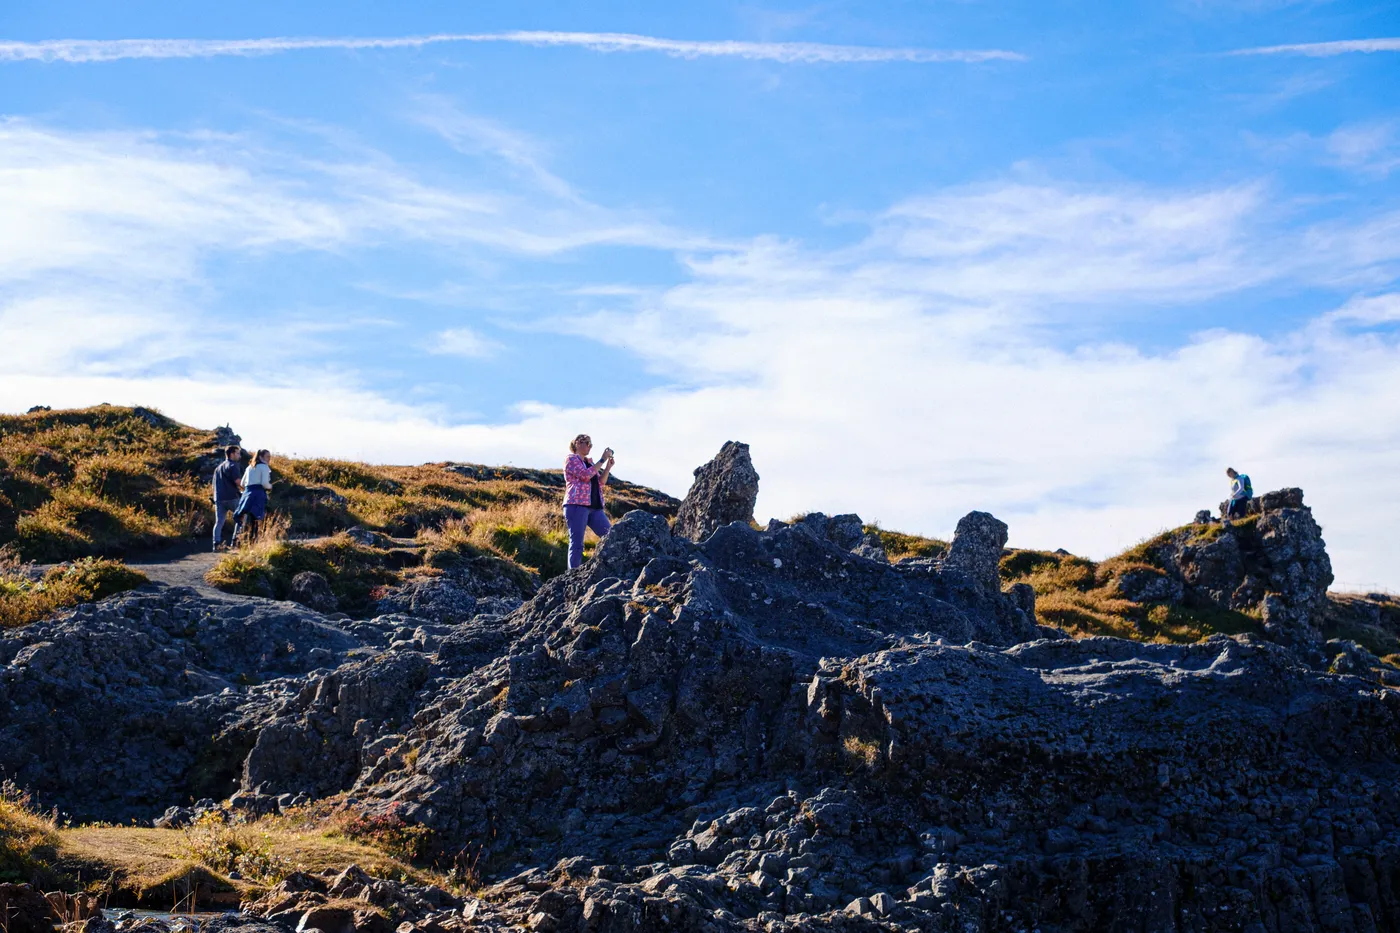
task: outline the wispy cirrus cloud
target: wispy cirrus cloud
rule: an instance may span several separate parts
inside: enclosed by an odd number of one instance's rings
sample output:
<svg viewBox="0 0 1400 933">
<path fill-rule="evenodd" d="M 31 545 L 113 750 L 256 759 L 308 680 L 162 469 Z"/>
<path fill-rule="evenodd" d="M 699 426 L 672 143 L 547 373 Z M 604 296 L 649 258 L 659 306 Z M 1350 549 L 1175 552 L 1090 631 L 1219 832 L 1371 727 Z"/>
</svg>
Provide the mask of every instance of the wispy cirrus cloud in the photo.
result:
<svg viewBox="0 0 1400 933">
<path fill-rule="evenodd" d="M 1231 55 L 1297 55 L 1309 57 L 1330 57 L 1353 53 L 1400 52 L 1400 37 L 1390 37 L 1308 43 L 1288 44 L 1240 49 L 1232 51 Z"/>
<path fill-rule="evenodd" d="M 679 40 L 635 34 L 549 31 L 514 31 L 497 33 L 449 33 L 396 37 L 275 37 L 240 39 L 66 39 L 0 42 L 0 61 L 95 63 L 132 59 L 175 59 L 238 56 L 246 57 L 312 50 L 416 49 L 432 45 L 462 43 L 504 43 L 545 47 L 577 47 L 604 53 L 650 52 L 683 59 L 726 57 L 792 64 L 916 63 L 1022 61 L 1025 55 L 1001 49 L 951 49 L 872 47 L 803 42 L 757 42 L 733 40 Z"/>
</svg>

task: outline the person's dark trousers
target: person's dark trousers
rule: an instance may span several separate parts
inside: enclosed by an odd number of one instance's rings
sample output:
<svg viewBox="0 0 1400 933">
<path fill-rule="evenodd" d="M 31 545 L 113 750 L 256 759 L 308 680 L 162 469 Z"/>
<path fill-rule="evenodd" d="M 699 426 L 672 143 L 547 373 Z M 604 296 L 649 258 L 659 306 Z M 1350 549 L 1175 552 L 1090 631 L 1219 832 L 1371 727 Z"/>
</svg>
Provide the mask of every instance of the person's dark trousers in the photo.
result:
<svg viewBox="0 0 1400 933">
<path fill-rule="evenodd" d="M 1227 517 L 1242 517 L 1246 515 L 1248 508 L 1249 499 L 1239 498 L 1230 500 L 1228 510 Z"/>
<path fill-rule="evenodd" d="M 252 544 L 258 540 L 260 529 L 260 520 L 245 513 L 236 524 L 231 544 L 236 545 L 241 541 L 245 544 Z"/>
<path fill-rule="evenodd" d="M 213 529 L 213 545 L 216 547 L 220 545 L 223 539 L 223 531 L 226 515 L 235 511 L 239 500 L 237 498 L 228 500 L 215 500 L 215 519 Z M 233 537 L 231 532 L 230 541 Z"/>
<path fill-rule="evenodd" d="M 610 523 L 604 511 L 581 505 L 565 505 L 564 509 L 569 539 L 568 565 L 570 569 L 580 566 L 582 562 L 584 539 L 587 528 L 591 528 L 600 538 L 606 536 L 610 528 Z"/>
</svg>

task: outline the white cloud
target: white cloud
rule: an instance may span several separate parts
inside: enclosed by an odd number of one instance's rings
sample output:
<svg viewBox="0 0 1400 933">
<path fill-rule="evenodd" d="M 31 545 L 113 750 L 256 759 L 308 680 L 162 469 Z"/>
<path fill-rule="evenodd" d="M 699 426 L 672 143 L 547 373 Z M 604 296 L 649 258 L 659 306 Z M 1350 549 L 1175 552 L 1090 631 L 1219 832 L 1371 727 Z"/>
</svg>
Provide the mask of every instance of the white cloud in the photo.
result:
<svg viewBox="0 0 1400 933">
<path fill-rule="evenodd" d="M 1243 136 L 1253 148 L 1271 158 L 1282 160 L 1298 160 L 1339 169 L 1368 180 L 1385 179 L 1400 166 L 1400 120 L 1380 119 L 1340 126 L 1328 134 L 1320 136 L 1299 132 L 1277 137 L 1265 137 L 1247 133 Z"/>
<path fill-rule="evenodd" d="M 1400 51 L 1400 38 L 1372 38 L 1366 39 L 1289 44 L 1233 50 L 1230 54 L 1239 55 L 1299 55 L 1309 57 L 1330 57 L 1352 53 L 1371 53 Z"/>
<path fill-rule="evenodd" d="M 219 56 L 252 56 L 320 49 L 349 50 L 415 48 L 448 43 L 506 43 L 537 46 L 573 46 L 604 53 L 649 52 L 684 59 L 724 57 L 802 64 L 986 62 L 996 60 L 1024 61 L 1020 53 L 996 49 L 946 49 L 869 47 L 800 42 L 769 42 L 676 40 L 635 34 L 547 31 L 515 31 L 499 33 L 443 34 L 397 37 L 278 37 L 224 40 L 196 39 L 128 39 L 106 40 L 63 39 L 34 42 L 0 41 L 0 60 L 84 63 L 137 59 L 201 58 Z"/>
<path fill-rule="evenodd" d="M 1326 323 L 1372 325 L 1376 325 L 1400 322 L 1400 292 L 1369 297 L 1357 297 L 1348 302 L 1342 307 L 1325 315 L 1322 320 Z"/>
<path fill-rule="evenodd" d="M 260 148 L 249 139 L 190 144 L 142 133 L 69 133 L 10 119 L 0 122 L 0 205 L 15 222 L 0 224 L 0 283 L 65 270 L 91 277 L 164 281 L 197 279 L 201 257 L 216 249 L 258 251 L 337 248 L 387 239 L 403 239 L 513 253 L 548 255 L 592 245 L 615 244 L 672 249 L 702 246 L 704 241 L 631 214 L 605 210 L 575 199 L 561 201 L 555 192 L 505 185 L 493 174 L 474 175 L 475 187 L 447 188 L 425 184 L 382 156 L 372 154 L 340 162 L 314 161 Z"/>
<path fill-rule="evenodd" d="M 484 359 L 492 357 L 503 348 L 499 343 L 483 336 L 470 328 L 460 327 L 437 332 L 424 347 L 429 353 L 475 359 Z"/>
<path fill-rule="evenodd" d="M 1343 168 L 1378 177 L 1386 177 L 1400 166 L 1400 125 L 1392 121 L 1378 121 L 1342 127 L 1330 134 L 1326 140 L 1326 151 L 1331 163 Z"/>
</svg>

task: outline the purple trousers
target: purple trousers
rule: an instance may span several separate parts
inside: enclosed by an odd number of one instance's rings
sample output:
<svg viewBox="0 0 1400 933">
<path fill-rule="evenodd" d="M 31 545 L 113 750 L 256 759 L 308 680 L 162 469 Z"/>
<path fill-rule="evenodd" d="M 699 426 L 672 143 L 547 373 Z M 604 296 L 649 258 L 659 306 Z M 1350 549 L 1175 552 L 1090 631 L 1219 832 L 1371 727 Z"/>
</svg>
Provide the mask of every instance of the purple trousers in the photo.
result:
<svg viewBox="0 0 1400 933">
<path fill-rule="evenodd" d="M 591 528 L 600 538 L 606 536 L 610 528 L 610 523 L 604 511 L 580 505 L 564 505 L 564 512 L 567 525 L 569 542 L 568 566 L 571 570 L 581 565 L 583 552 L 585 530 Z"/>
</svg>

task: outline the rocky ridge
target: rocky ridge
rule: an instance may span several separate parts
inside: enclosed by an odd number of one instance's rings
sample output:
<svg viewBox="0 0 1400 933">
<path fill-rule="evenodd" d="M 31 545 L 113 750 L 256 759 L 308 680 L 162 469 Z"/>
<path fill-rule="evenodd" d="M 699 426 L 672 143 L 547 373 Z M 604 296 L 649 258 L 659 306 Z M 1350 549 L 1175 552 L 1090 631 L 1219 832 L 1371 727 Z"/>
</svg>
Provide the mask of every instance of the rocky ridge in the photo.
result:
<svg viewBox="0 0 1400 933">
<path fill-rule="evenodd" d="M 1349 645 L 1317 644 L 1309 626 L 1277 625 L 1278 640 L 1216 636 L 1195 645 L 1152 645 L 1102 637 L 1072 641 L 1037 625 L 1031 588 L 1003 590 L 997 571 L 1008 529 L 986 512 L 967 515 L 944 558 L 888 564 L 865 537 L 858 517 L 813 515 L 758 531 L 739 515 L 758 481 L 746 454 L 728 450 L 680 508 L 711 532 L 679 535 L 661 518 L 634 511 L 621 520 L 585 566 L 553 580 L 508 615 L 462 608 L 477 596 L 412 599 L 361 623 L 260 600 L 212 601 L 160 587 L 127 595 L 0 638 L 0 763 L 47 803 L 119 816 L 150 816 L 216 782 L 253 810 L 348 791 L 364 806 L 430 826 L 444 853 L 469 852 L 500 880 L 469 898 L 402 913 L 416 929 L 663 930 L 1374 930 L 1400 928 L 1400 837 L 1395 770 L 1400 695 L 1382 685 Z M 1247 526 L 1165 544 L 1153 576 L 1181 586 L 1181 597 L 1221 599 L 1237 571 L 1300 612 L 1323 578 L 1321 537 L 1298 497 Z M 299 927 L 340 882 L 324 878 L 249 909 Z M 357 879 L 354 899 L 418 897 Z M 335 922 L 360 930 L 380 922 L 351 910 Z M 106 737 L 82 720 L 107 708 Z M 1233 539 L 1238 566 L 1215 556 Z M 62 748 L 92 749 L 76 763 Z"/>
</svg>

